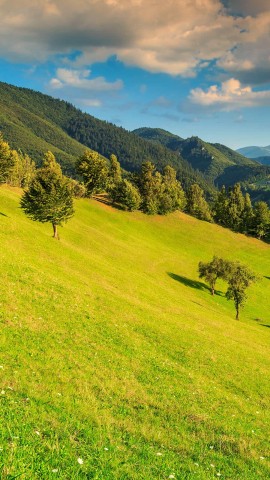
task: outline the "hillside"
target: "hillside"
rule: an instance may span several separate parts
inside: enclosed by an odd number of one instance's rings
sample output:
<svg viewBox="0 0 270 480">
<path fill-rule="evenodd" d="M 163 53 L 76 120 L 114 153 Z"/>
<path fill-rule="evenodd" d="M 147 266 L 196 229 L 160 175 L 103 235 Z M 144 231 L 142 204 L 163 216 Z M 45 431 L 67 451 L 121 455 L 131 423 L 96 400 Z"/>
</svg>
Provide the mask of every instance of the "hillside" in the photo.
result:
<svg viewBox="0 0 270 480">
<path fill-rule="evenodd" d="M 184 161 L 180 155 L 158 144 L 153 145 L 126 130 L 82 112 L 69 103 L 51 97 L 32 90 L 17 87 L 0 82 L 0 129 L 11 146 L 16 149 L 20 149 L 39 162 L 45 151 L 51 150 L 61 164 L 65 173 L 74 174 L 74 164 L 78 156 L 84 151 L 86 147 L 98 152 L 107 158 L 113 153 L 117 156 L 123 168 L 129 171 L 137 171 L 144 160 L 151 160 L 160 169 L 169 163 L 177 170 L 179 179 L 186 185 L 197 181 L 209 194 L 214 190 L 199 173 L 195 172 L 191 165 Z"/>
<path fill-rule="evenodd" d="M 196 170 L 202 172 L 206 179 L 218 187 L 224 185 L 228 187 L 239 181 L 247 191 L 248 190 L 254 200 L 262 199 L 270 203 L 270 192 L 268 186 L 268 182 L 270 178 L 270 169 L 267 165 L 259 165 L 257 161 L 246 157 L 224 145 L 217 143 L 212 144 L 205 142 L 199 138 L 194 136 L 186 139 L 183 139 L 167 132 L 160 131 L 160 129 L 143 128 L 133 131 L 138 135 L 149 141 L 163 144 L 166 140 L 166 146 L 174 151 L 176 151 Z"/>
<path fill-rule="evenodd" d="M 240 154 L 244 155 L 247 157 L 252 158 L 256 158 L 261 157 L 270 156 L 270 145 L 265 147 L 253 146 L 244 147 L 237 150 Z"/>
<path fill-rule="evenodd" d="M 217 478 L 236 480 L 256 480 L 268 478 L 270 469 L 269 435 L 270 362 L 269 351 L 270 322 L 269 311 L 270 246 L 264 243 L 178 213 L 163 217 L 152 217 L 115 210 L 94 200 L 76 201 L 76 215 L 61 231 L 61 241 L 52 240 L 50 225 L 30 222 L 18 207 L 21 191 L 1 186 L 0 191 L 1 290 L 0 295 L 1 351 L 0 373 L 1 385 L 0 465 L 1 479 L 45 480 L 62 479 L 151 480 L 155 479 L 206 480 Z M 212 298 L 206 285 L 198 279 L 197 268 L 199 260 L 208 261 L 214 254 L 241 261 L 263 277 L 261 282 L 250 288 L 248 301 L 239 322 L 234 320 L 234 306 L 224 298 L 225 284 L 218 283 L 219 294 Z"/>
</svg>

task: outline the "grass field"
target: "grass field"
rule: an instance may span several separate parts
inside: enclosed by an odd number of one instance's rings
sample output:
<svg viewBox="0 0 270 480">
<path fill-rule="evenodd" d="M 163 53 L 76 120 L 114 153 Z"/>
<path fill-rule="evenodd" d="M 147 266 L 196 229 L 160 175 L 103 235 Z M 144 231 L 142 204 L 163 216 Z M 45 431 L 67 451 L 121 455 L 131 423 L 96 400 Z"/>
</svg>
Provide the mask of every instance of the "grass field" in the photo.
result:
<svg viewBox="0 0 270 480">
<path fill-rule="evenodd" d="M 270 430 L 270 296 L 270 245 L 178 213 L 163 217 L 123 212 L 92 200 L 77 200 L 75 217 L 60 231 L 61 241 L 52 240 L 51 226 L 30 222 L 19 208 L 20 190 L 0 187 L 0 248 L 1 270 L 0 310 L 1 335 L 0 380 L 1 419 L 0 430 L 0 476 L 2 480 L 101 479 L 111 480 L 206 479 L 256 480 L 270 478 L 269 434 Z M 199 260 L 208 261 L 214 254 L 243 262 L 263 278 L 249 289 L 249 300 L 237 323 L 233 304 L 224 297 L 226 284 L 218 283 L 219 294 L 211 298 L 208 287 L 198 279 L 197 268 Z"/>
</svg>

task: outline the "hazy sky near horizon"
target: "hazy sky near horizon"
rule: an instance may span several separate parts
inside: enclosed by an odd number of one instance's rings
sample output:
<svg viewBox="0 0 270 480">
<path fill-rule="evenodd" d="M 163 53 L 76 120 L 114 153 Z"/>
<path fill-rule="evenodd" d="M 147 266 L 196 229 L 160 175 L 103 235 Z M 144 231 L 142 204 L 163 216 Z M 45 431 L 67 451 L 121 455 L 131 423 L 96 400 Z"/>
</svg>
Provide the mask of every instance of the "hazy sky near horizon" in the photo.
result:
<svg viewBox="0 0 270 480">
<path fill-rule="evenodd" d="M 143 126 L 163 128 L 184 137 L 197 135 L 208 141 L 223 143 L 234 148 L 250 145 L 270 145 L 269 119 L 270 105 L 270 0 L 168 0 L 164 2 L 160 0 L 62 0 L 0 0 L 1 25 L 0 30 L 0 80 L 16 85 L 35 89 L 61 99 L 67 100 L 88 113 L 131 130 Z"/>
</svg>

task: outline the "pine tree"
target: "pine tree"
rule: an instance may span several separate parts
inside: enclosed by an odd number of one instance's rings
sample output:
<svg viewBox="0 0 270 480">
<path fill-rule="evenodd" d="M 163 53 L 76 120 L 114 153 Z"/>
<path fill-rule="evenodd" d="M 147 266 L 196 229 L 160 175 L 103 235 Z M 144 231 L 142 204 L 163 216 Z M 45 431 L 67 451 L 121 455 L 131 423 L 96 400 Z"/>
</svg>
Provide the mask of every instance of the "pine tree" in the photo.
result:
<svg viewBox="0 0 270 480">
<path fill-rule="evenodd" d="M 138 190 L 132 183 L 125 179 L 117 183 L 112 189 L 110 193 L 113 203 L 121 205 L 125 210 L 132 211 L 139 209 L 141 202 L 141 198 L 140 194 Z"/>
<path fill-rule="evenodd" d="M 72 195 L 68 179 L 62 175 L 61 167 L 56 161 L 54 155 L 49 151 L 44 157 L 43 167 L 37 171 L 36 175 L 30 184 L 28 189 L 24 191 L 20 204 L 26 215 L 33 220 L 43 223 L 50 222 L 53 227 L 53 237 L 58 239 L 58 226 L 73 216 L 74 212 Z"/>
<path fill-rule="evenodd" d="M 110 161 L 108 177 L 108 185 L 109 189 L 112 188 L 120 182 L 121 182 L 122 178 L 121 167 L 119 162 L 117 158 L 113 153 L 110 157 Z"/>
<path fill-rule="evenodd" d="M 227 215 L 228 201 L 226 189 L 224 185 L 223 185 L 218 195 L 214 204 L 214 218 L 217 223 L 221 225 L 226 227 L 228 222 L 227 221 Z"/>
<path fill-rule="evenodd" d="M 246 234 L 251 233 L 254 215 L 251 201 L 250 196 L 247 192 L 244 198 L 244 205 L 241 216 L 241 231 Z"/>
</svg>

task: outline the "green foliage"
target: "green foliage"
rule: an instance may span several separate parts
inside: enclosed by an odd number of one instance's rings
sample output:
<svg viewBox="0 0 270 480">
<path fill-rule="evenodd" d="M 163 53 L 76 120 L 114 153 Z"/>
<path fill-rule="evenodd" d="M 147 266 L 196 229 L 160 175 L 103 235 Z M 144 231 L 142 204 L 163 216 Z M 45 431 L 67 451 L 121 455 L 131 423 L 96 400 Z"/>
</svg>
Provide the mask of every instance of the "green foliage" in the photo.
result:
<svg viewBox="0 0 270 480">
<path fill-rule="evenodd" d="M 76 164 L 76 169 L 78 174 L 82 176 L 86 189 L 88 197 L 96 193 L 102 192 L 106 188 L 109 170 L 108 165 L 105 159 L 101 158 L 97 152 L 86 150 L 84 154 L 79 158 Z"/>
<path fill-rule="evenodd" d="M 125 179 L 123 179 L 115 184 L 115 185 L 110 191 L 110 196 L 114 204 L 119 204 L 126 210 L 131 211 L 138 210 L 140 206 L 141 202 L 141 197 L 139 192 L 135 185 Z"/>
<path fill-rule="evenodd" d="M 161 190 L 159 198 L 159 205 L 158 214 L 165 214 L 179 210 L 184 210 L 186 203 L 185 193 L 182 188 L 181 184 L 176 178 L 176 172 L 173 168 L 168 165 L 163 169 L 162 183 Z"/>
<path fill-rule="evenodd" d="M 199 274 L 199 278 L 204 278 L 209 285 L 211 289 L 211 294 L 214 295 L 215 293 L 215 286 L 218 278 L 224 279 L 227 277 L 228 267 L 228 262 L 225 260 L 216 256 L 214 256 L 211 262 L 205 263 L 200 260 L 198 267 Z"/>
<path fill-rule="evenodd" d="M 186 209 L 187 213 L 201 220 L 206 220 L 204 221 L 212 222 L 212 217 L 209 206 L 207 202 L 204 197 L 204 193 L 200 186 L 196 184 L 192 184 L 188 189 L 186 193 L 187 200 Z"/>
<path fill-rule="evenodd" d="M 228 283 L 228 288 L 226 294 L 226 298 L 234 301 L 236 312 L 236 320 L 240 319 L 239 318 L 239 313 L 240 307 L 243 307 L 245 302 L 247 298 L 246 290 L 250 285 L 258 280 L 258 278 L 246 265 L 242 265 L 238 262 L 230 262 L 229 267 L 226 275 Z"/>
<path fill-rule="evenodd" d="M 7 179 L 7 183 L 13 186 L 21 187 L 23 188 L 28 187 L 35 175 L 36 171 L 36 166 L 33 160 L 26 154 L 24 155 L 20 152 L 13 150 L 12 152 L 13 162 L 14 160 L 13 166 L 10 170 Z"/>
<path fill-rule="evenodd" d="M 122 178 L 121 168 L 120 164 L 117 159 L 117 157 L 113 154 L 110 156 L 109 163 L 108 181 L 107 184 L 109 189 L 120 182 L 121 182 Z"/>
<path fill-rule="evenodd" d="M 270 212 L 268 206 L 266 202 L 261 201 L 257 202 L 256 201 L 253 211 L 252 231 L 255 236 L 260 239 L 268 236 L 270 232 Z"/>
<path fill-rule="evenodd" d="M 59 165 L 56 161 L 52 153 L 48 152 L 44 158 L 44 164 L 42 168 L 37 171 L 36 175 L 30 184 L 28 189 L 24 191 L 20 204 L 26 215 L 33 220 L 43 223 L 49 222 L 53 224 L 54 237 L 58 238 L 57 226 L 65 222 L 74 215 L 72 195 L 69 186 L 69 180 L 63 176 Z"/>
<path fill-rule="evenodd" d="M 6 181 L 10 172 L 14 165 L 15 161 L 14 156 L 10 148 L 8 143 L 4 141 L 2 134 L 0 132 L 0 183 L 2 183 Z"/>
</svg>

